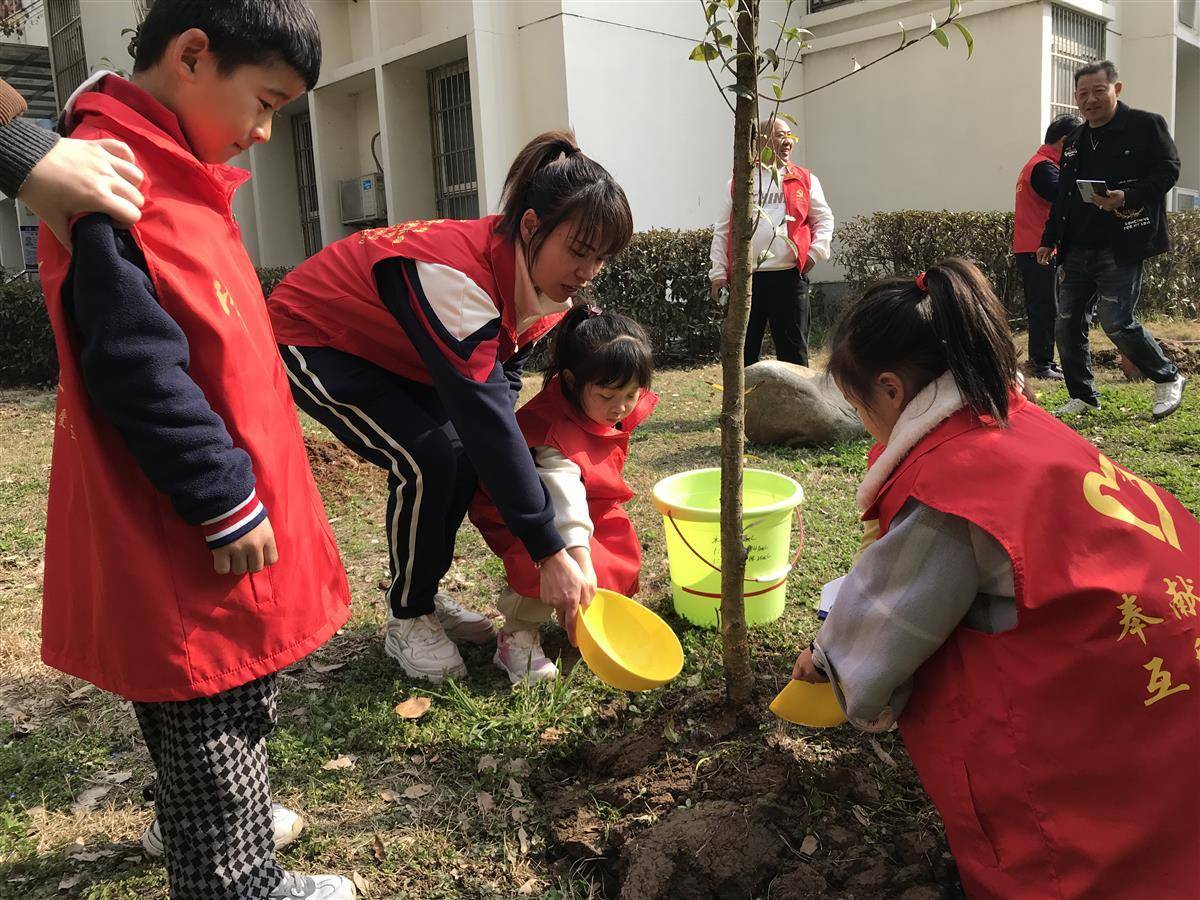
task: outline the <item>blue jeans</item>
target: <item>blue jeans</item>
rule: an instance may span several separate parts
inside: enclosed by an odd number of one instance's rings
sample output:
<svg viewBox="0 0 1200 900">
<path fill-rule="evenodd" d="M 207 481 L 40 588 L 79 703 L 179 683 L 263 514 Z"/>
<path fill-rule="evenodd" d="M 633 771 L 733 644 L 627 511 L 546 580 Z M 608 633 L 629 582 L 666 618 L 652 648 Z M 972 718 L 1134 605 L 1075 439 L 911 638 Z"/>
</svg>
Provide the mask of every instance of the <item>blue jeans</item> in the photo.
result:
<svg viewBox="0 0 1200 900">
<path fill-rule="evenodd" d="M 1055 337 L 1069 396 L 1091 403 L 1098 403 L 1098 395 L 1094 387 L 1088 333 L 1094 316 L 1098 316 L 1102 328 L 1121 354 L 1128 358 L 1150 380 L 1157 383 L 1172 382 L 1178 375 L 1178 369 L 1165 356 L 1157 342 L 1134 317 L 1134 309 L 1140 296 L 1143 265 L 1117 266 L 1110 249 L 1076 249 L 1068 254 L 1061 269 Z"/>
</svg>

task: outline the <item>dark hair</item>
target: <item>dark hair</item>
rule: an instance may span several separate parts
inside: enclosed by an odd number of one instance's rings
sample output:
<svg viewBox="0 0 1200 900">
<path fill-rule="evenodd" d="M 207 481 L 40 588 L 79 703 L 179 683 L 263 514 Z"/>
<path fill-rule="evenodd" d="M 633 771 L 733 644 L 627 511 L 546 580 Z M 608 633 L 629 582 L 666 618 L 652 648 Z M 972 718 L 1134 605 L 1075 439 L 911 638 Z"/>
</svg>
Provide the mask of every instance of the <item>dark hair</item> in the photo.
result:
<svg viewBox="0 0 1200 900">
<path fill-rule="evenodd" d="M 191 28 L 204 30 L 221 74 L 227 75 L 239 66 L 282 62 L 294 68 L 310 91 L 318 81 L 321 62 L 321 44 L 317 21 L 312 11 L 300 0 L 156 0 L 137 32 L 134 72 L 144 71 L 160 61 L 170 40 Z"/>
<path fill-rule="evenodd" d="M 501 232 L 515 243 L 520 237 L 520 223 L 525 211 L 531 209 L 538 215 L 539 225 L 526 247 L 530 258 L 535 257 L 546 237 L 563 222 L 573 222 L 573 236 L 594 248 L 597 254 L 604 256 L 616 254 L 628 244 L 633 232 L 632 214 L 625 194 L 607 170 L 579 150 L 572 131 L 547 131 L 532 140 L 518 154 L 507 175 L 502 195 Z"/>
<path fill-rule="evenodd" d="M 1073 83 L 1076 87 L 1080 78 L 1090 75 L 1098 74 L 1103 72 L 1110 84 L 1117 82 L 1119 78 L 1118 71 L 1113 62 L 1107 60 L 1097 62 L 1088 64 L 1077 69 L 1074 74 L 1074 81 Z"/>
<path fill-rule="evenodd" d="M 622 314 L 602 310 L 590 304 L 579 304 L 572 307 L 558 325 L 544 379 L 544 385 L 564 371 L 570 371 L 574 384 L 568 384 L 565 378 L 559 380 L 563 393 L 574 406 L 581 407 L 580 392 L 588 384 L 618 387 L 635 380 L 642 389 L 651 386 L 653 370 L 653 353 L 647 334 L 637 322 Z"/>
<path fill-rule="evenodd" d="M 1016 377 L 1016 353 L 1004 310 L 985 276 L 972 262 L 953 256 L 928 269 L 925 274 L 926 292 L 919 289 L 914 278 L 890 278 L 875 284 L 848 310 L 836 327 L 828 370 L 846 396 L 868 406 L 874 380 L 881 372 L 892 371 L 904 378 L 916 392 L 949 370 L 970 408 L 978 415 L 989 415 L 1001 424 L 1007 422 L 1010 393 Z"/>
<path fill-rule="evenodd" d="M 1068 113 L 1059 116 L 1052 120 L 1047 129 L 1044 140 L 1044 144 L 1053 144 L 1083 124 L 1083 120 L 1077 115 Z"/>
</svg>

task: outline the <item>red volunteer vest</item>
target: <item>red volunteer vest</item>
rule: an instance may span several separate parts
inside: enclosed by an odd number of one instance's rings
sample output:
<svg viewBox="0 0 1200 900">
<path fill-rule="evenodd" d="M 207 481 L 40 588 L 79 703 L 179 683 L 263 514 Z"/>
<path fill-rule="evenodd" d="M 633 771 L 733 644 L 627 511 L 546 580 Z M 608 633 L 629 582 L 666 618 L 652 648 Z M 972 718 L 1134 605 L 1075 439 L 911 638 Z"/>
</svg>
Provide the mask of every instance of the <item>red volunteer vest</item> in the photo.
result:
<svg viewBox="0 0 1200 900">
<path fill-rule="evenodd" d="M 803 272 L 807 263 L 808 255 L 812 240 L 812 230 L 807 218 L 810 208 L 811 173 L 807 170 L 789 162 L 784 173 L 782 185 L 786 214 L 791 218 L 787 223 L 788 239 L 795 248 L 798 268 Z M 727 243 L 727 270 L 732 271 L 731 250 Z"/>
<path fill-rule="evenodd" d="M 899 723 L 908 751 L 943 821 L 967 894 L 972 897 L 1200 898 L 1200 631 L 1195 587 L 1200 575 L 1200 524 L 1174 497 L 1115 465 L 1087 441 L 1039 408 L 1017 397 L 1008 429 L 984 426 L 964 410 L 940 425 L 915 447 L 881 490 L 865 519 L 877 513 L 883 534 L 908 497 L 981 526 L 1004 546 L 1012 559 L 1018 614 L 1016 629 L 991 636 L 962 627 L 917 671 L 912 698 Z"/>
<path fill-rule="evenodd" d="M 443 265 L 464 273 L 491 297 L 502 317 L 496 355 L 475 356 L 466 364 L 472 377 L 485 378 L 496 361 L 506 362 L 519 347 L 537 340 L 555 325 L 562 314 L 546 315 L 521 334 L 517 333 L 515 246 L 498 233 L 499 215 L 480 219 L 416 221 L 362 231 L 327 246 L 289 273 L 272 293 L 268 304 L 276 338 L 280 344 L 332 347 L 360 357 L 405 378 L 427 384 L 432 382 L 422 358 L 379 295 L 373 272 L 375 265 L 389 258 L 404 258 Z"/>
<path fill-rule="evenodd" d="M 564 397 L 556 375 L 547 386 L 517 412 L 518 422 L 529 447 L 552 446 L 580 468 L 586 491 L 589 514 L 595 530 L 588 545 L 599 586 L 632 597 L 638 590 L 642 551 L 633 526 L 622 505 L 635 495 L 622 476 L 632 431 L 650 416 L 659 399 L 652 391 L 645 390 L 620 430 L 592 421 Z M 504 562 L 508 584 L 522 596 L 540 598 L 540 576 L 523 544 L 510 533 L 488 495 L 481 488 L 471 507 L 471 518 L 491 548 Z"/>
<path fill-rule="evenodd" d="M 1046 161 L 1059 165 L 1061 151 L 1052 145 L 1042 145 L 1021 170 L 1015 189 L 1014 230 L 1012 249 L 1014 253 L 1034 253 L 1039 248 L 1052 203 L 1042 198 L 1032 187 L 1031 178 L 1033 169 L 1039 164 Z"/>
<path fill-rule="evenodd" d="M 272 523 L 281 558 L 259 574 L 217 576 L 202 528 L 187 525 L 142 473 L 120 435 L 92 406 L 81 374 L 76 335 L 60 294 L 71 258 L 45 226 L 39 236 L 42 284 L 56 339 L 60 372 L 47 521 L 42 651 L 45 663 L 134 701 L 175 701 L 216 694 L 288 666 L 324 643 L 349 617 L 349 591 L 333 537 L 309 467 L 284 368 L 279 359 L 256 274 L 245 252 L 230 209 L 231 194 L 249 175 L 236 167 L 203 165 L 191 154 L 175 117 L 145 92 L 112 75 L 76 102 L 76 138 L 116 137 L 130 145 L 146 178 L 141 188 L 147 202 L 133 234 L 145 257 L 159 302 L 186 334 L 190 350 L 190 372 L 237 445 L 252 457 L 257 493 Z"/>
</svg>

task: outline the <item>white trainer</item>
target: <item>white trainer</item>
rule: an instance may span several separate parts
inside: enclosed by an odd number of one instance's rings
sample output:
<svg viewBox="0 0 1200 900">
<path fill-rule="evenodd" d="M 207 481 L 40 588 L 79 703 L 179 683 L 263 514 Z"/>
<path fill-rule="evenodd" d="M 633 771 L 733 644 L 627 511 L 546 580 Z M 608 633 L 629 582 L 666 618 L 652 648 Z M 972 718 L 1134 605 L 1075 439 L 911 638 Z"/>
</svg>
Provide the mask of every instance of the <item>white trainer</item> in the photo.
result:
<svg viewBox="0 0 1200 900">
<path fill-rule="evenodd" d="M 542 649 L 539 633 L 535 628 L 512 633 L 500 632 L 497 638 L 497 648 L 494 658 L 495 664 L 507 674 L 512 684 L 558 678 L 559 673 L 555 664 L 546 658 Z"/>
<path fill-rule="evenodd" d="M 448 637 L 437 615 L 432 613 L 423 616 L 407 619 L 388 618 L 384 643 L 385 652 L 397 661 L 410 677 L 426 679 L 436 684 L 448 677 L 466 677 L 466 668 L 458 649 Z"/>
<path fill-rule="evenodd" d="M 1157 420 L 1170 415 L 1176 411 L 1181 405 L 1183 392 L 1186 381 L 1184 375 L 1178 374 L 1174 381 L 1165 383 L 1156 383 L 1154 391 L 1154 401 L 1152 409 L 1152 417 Z"/>
<path fill-rule="evenodd" d="M 330 874 L 308 875 L 288 871 L 268 896 L 268 900 L 356 900 L 356 891 L 354 884 L 344 877 Z"/>
<path fill-rule="evenodd" d="M 271 807 L 274 845 L 276 849 L 287 846 L 297 839 L 305 826 L 305 821 L 301 815 L 277 803 L 273 803 Z M 163 840 L 158 820 L 156 817 L 142 836 L 141 843 L 148 856 L 161 857 L 164 852 Z"/>
<path fill-rule="evenodd" d="M 436 614 L 449 638 L 455 641 L 462 641 L 483 645 L 495 639 L 496 633 L 492 622 L 488 617 L 460 605 L 446 594 L 439 592 L 434 597 Z"/>
<path fill-rule="evenodd" d="M 1101 408 L 1099 403 L 1092 404 L 1078 398 L 1072 398 L 1066 404 L 1054 411 L 1057 416 L 1063 416 L 1080 415 L 1097 411 Z"/>
</svg>

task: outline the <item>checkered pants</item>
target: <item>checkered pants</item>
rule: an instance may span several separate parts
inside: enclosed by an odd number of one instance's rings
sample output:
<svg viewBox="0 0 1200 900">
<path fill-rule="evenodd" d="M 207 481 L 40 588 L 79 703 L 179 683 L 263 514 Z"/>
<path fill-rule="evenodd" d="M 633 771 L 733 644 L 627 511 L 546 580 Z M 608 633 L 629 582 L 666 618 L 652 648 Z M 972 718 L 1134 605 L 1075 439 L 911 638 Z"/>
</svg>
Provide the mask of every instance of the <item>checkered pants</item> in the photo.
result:
<svg viewBox="0 0 1200 900">
<path fill-rule="evenodd" d="M 273 674 L 214 696 L 182 702 L 134 703 L 134 709 L 157 771 L 155 804 L 164 844 L 172 900 L 265 900 L 284 875 L 275 858 L 265 738 L 277 721 L 278 685 Z"/>
</svg>

